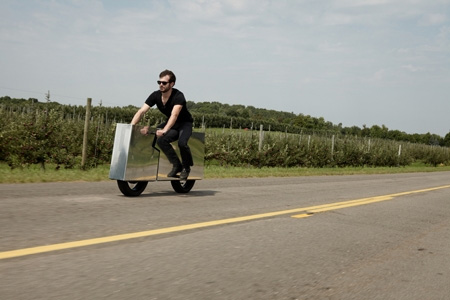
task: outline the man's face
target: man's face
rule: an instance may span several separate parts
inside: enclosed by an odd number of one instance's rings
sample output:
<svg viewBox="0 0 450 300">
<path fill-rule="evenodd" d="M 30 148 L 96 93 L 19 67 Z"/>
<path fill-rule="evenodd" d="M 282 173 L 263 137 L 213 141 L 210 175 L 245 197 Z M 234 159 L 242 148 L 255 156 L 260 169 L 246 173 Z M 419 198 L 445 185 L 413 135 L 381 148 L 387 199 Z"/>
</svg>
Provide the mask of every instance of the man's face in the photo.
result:
<svg viewBox="0 0 450 300">
<path fill-rule="evenodd" d="M 159 80 L 159 88 L 162 93 L 164 93 L 168 91 L 172 88 L 174 84 L 173 82 L 169 82 L 171 76 L 167 75 L 162 77 Z"/>
</svg>

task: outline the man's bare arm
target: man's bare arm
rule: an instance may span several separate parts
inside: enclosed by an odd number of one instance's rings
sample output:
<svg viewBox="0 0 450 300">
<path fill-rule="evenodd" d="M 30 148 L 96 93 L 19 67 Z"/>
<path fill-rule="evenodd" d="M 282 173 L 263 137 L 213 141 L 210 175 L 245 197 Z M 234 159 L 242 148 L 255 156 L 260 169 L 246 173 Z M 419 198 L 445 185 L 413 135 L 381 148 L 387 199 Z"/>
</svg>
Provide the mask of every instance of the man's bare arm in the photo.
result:
<svg viewBox="0 0 450 300">
<path fill-rule="evenodd" d="M 133 118 L 131 122 L 131 125 L 136 125 L 142 118 L 145 114 L 150 108 L 150 106 L 144 103 L 142 107 L 137 111 Z"/>
<path fill-rule="evenodd" d="M 175 123 L 181 111 L 182 107 L 182 105 L 175 105 L 173 109 L 172 110 L 171 115 L 168 121 L 165 126 L 162 130 L 158 130 L 157 133 L 158 136 L 161 136 L 168 132 L 172 127 Z"/>
</svg>

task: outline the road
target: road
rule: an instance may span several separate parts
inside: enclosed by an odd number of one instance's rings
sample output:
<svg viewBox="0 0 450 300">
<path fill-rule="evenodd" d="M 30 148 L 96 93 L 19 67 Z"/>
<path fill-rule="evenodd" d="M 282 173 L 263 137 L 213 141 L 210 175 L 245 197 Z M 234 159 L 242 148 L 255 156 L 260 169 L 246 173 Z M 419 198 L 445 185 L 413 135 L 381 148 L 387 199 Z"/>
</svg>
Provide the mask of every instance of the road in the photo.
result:
<svg viewBox="0 0 450 300">
<path fill-rule="evenodd" d="M 171 299 L 287 299 L 450 299 L 450 172 L 431 173 L 247 179 L 216 179 L 198 181 L 189 194 L 175 194 L 168 182 L 151 183 L 140 197 L 128 198 L 121 195 L 114 181 L 0 185 L 0 300 L 46 299 Z"/>
</svg>

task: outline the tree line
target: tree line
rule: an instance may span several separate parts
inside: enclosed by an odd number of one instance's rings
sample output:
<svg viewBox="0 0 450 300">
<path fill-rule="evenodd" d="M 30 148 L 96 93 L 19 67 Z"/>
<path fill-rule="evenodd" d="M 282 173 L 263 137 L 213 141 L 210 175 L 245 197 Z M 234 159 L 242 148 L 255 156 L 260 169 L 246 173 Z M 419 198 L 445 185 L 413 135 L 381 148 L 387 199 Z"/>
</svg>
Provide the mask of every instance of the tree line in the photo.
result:
<svg viewBox="0 0 450 300">
<path fill-rule="evenodd" d="M 215 102 L 198 102 L 188 101 L 187 105 L 194 118 L 194 126 L 198 128 L 204 126 L 218 128 L 239 128 L 258 129 L 262 124 L 265 130 L 286 132 L 291 133 L 320 134 L 329 136 L 338 134 L 348 136 L 376 138 L 430 145 L 450 146 L 450 132 L 444 137 L 432 133 L 420 134 L 410 134 L 397 130 L 392 130 L 383 125 L 374 125 L 370 127 L 363 126 L 362 128 L 355 126 L 347 127 L 327 121 L 322 117 L 313 117 L 301 113 L 297 115 L 292 112 L 285 112 L 241 105 L 232 105 Z M 65 105 L 54 102 L 39 102 L 36 98 L 22 99 L 16 99 L 5 96 L 0 98 L 0 105 L 5 109 L 22 112 L 30 111 L 34 109 L 46 110 L 54 110 L 60 112 L 64 115 L 82 119 L 85 114 L 85 106 L 79 105 Z M 101 105 L 92 107 L 92 114 L 93 118 L 100 116 L 107 122 L 120 122 L 129 123 L 139 107 L 130 105 L 123 107 L 106 107 Z M 165 117 L 157 110 L 150 110 L 144 121 L 152 125 L 160 123 Z"/>
</svg>

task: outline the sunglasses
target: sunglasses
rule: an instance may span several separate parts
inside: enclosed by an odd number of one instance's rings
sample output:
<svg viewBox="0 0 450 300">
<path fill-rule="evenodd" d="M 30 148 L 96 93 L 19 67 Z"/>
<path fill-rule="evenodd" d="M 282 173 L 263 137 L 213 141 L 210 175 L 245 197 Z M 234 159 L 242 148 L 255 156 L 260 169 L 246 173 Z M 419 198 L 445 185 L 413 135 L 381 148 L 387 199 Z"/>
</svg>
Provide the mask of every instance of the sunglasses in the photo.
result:
<svg viewBox="0 0 450 300">
<path fill-rule="evenodd" d="M 170 82 L 164 81 L 157 81 L 158 85 L 162 85 L 161 84 L 165 86 L 166 85 Z"/>
</svg>

